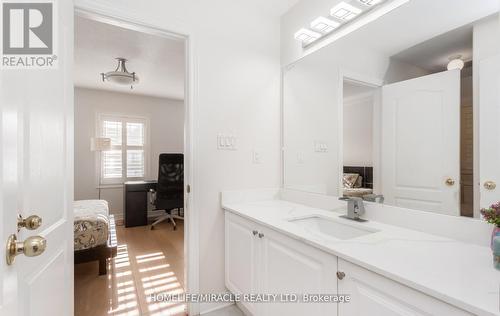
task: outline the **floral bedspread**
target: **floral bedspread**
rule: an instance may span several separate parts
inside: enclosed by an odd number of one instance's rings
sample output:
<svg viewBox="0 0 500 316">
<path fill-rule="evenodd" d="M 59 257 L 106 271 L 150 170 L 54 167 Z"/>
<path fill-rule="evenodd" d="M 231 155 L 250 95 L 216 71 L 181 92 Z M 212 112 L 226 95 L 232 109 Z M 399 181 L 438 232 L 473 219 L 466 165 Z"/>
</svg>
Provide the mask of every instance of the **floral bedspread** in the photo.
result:
<svg viewBox="0 0 500 316">
<path fill-rule="evenodd" d="M 107 201 L 103 200 L 80 200 L 74 202 L 74 251 L 88 249 L 107 243 L 109 231 L 109 223 L 108 218 L 109 210 Z"/>
</svg>

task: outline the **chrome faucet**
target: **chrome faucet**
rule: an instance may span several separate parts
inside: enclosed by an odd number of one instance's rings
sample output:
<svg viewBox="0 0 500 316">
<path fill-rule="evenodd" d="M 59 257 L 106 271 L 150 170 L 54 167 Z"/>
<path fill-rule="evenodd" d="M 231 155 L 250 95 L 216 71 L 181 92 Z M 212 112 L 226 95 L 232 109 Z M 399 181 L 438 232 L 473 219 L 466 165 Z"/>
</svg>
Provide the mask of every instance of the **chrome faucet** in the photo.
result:
<svg viewBox="0 0 500 316">
<path fill-rule="evenodd" d="M 370 194 L 362 196 L 363 200 L 371 202 L 377 202 L 381 204 L 385 203 L 384 202 L 384 196 L 380 194 Z"/>
<path fill-rule="evenodd" d="M 360 218 L 365 212 L 364 204 L 363 203 L 363 199 L 359 197 L 340 197 L 339 200 L 347 201 L 347 215 L 340 216 L 343 218 L 349 219 L 351 220 L 363 222 L 367 220 L 365 220 Z"/>
</svg>

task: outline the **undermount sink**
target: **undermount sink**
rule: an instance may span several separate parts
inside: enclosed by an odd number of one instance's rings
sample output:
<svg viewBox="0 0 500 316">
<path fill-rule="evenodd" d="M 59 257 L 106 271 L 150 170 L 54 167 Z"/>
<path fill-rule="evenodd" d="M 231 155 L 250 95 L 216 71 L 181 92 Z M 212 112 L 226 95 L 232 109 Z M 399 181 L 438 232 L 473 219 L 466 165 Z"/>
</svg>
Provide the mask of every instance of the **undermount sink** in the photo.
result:
<svg viewBox="0 0 500 316">
<path fill-rule="evenodd" d="M 345 240 L 363 236 L 377 232 L 377 230 L 370 229 L 368 228 L 355 226 L 348 223 L 345 223 L 332 219 L 316 215 L 305 217 L 301 218 L 291 219 L 288 221 L 302 227 L 310 231 L 338 239 Z"/>
</svg>

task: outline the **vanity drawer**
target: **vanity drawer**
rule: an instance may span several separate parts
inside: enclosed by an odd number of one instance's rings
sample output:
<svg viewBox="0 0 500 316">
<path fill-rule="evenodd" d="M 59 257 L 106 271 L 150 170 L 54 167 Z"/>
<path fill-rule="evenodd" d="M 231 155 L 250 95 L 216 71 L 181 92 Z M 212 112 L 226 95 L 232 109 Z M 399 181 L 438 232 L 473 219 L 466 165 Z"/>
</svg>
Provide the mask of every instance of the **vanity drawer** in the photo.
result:
<svg viewBox="0 0 500 316">
<path fill-rule="evenodd" d="M 338 263 L 339 272 L 344 273 L 344 277 L 338 281 L 338 290 L 339 294 L 348 294 L 352 297 L 350 303 L 344 304 L 339 304 L 339 316 L 406 316 L 410 315 L 421 316 L 427 316 L 431 315 L 442 316 L 474 316 L 474 315 L 423 293 L 415 290 L 339 258 Z"/>
</svg>

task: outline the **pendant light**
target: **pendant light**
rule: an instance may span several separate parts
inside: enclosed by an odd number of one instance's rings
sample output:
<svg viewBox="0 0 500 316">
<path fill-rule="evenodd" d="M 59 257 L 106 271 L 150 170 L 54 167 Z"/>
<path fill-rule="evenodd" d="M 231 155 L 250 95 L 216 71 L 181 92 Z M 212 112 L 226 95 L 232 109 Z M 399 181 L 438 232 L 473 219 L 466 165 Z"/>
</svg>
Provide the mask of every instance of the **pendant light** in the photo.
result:
<svg viewBox="0 0 500 316">
<path fill-rule="evenodd" d="M 115 70 L 104 73 L 101 73 L 102 78 L 103 82 L 109 81 L 110 82 L 121 85 L 130 85 L 131 89 L 133 89 L 133 85 L 139 83 L 139 78 L 135 72 L 129 72 L 126 67 L 127 59 L 119 57 L 115 59 L 119 62 Z"/>
</svg>

